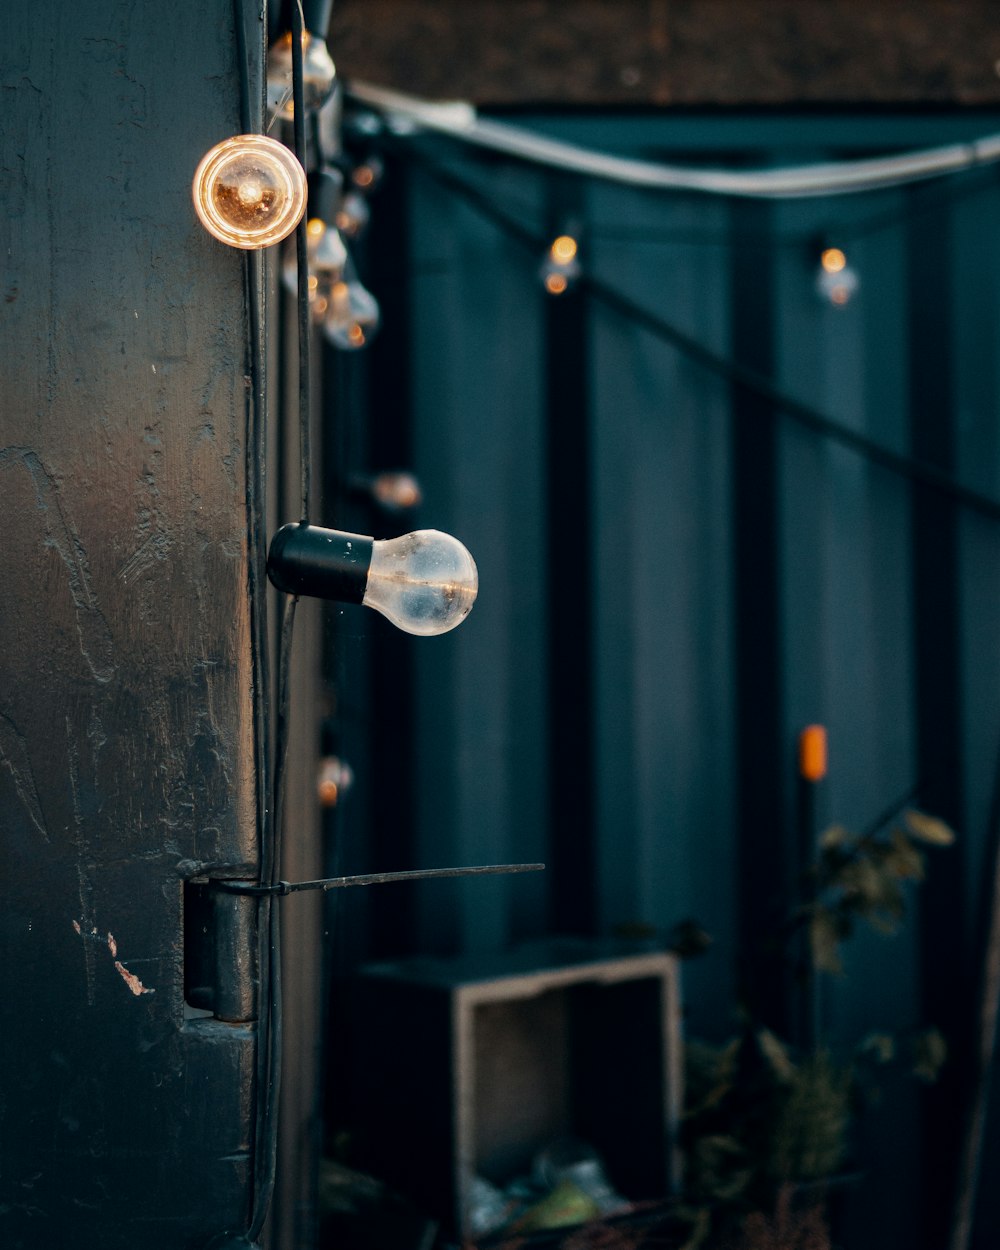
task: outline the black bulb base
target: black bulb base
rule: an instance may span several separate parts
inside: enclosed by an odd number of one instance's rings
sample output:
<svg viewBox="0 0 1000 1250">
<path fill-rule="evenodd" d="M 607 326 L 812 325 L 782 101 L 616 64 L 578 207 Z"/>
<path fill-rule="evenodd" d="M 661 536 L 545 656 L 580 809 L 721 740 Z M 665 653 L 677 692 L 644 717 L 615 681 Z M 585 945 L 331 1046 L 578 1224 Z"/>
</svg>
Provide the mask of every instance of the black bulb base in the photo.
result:
<svg viewBox="0 0 1000 1250">
<path fill-rule="evenodd" d="M 363 603 L 375 540 L 370 537 L 298 523 L 290 523 L 279 529 L 271 542 L 267 565 L 268 578 L 276 588 L 286 593 L 359 604 Z"/>
</svg>

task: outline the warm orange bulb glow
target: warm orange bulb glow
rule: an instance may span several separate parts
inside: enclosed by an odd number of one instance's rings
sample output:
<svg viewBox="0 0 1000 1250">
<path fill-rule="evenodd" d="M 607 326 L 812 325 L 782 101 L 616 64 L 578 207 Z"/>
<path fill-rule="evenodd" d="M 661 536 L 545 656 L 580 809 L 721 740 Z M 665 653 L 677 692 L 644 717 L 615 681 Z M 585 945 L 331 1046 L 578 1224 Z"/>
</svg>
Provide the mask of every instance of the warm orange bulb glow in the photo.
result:
<svg viewBox="0 0 1000 1250">
<path fill-rule="evenodd" d="M 569 236 L 560 236 L 554 240 L 550 248 L 550 254 L 553 260 L 560 264 L 567 264 L 575 258 L 578 248 L 576 240 Z"/>
<path fill-rule="evenodd" d="M 276 140 L 250 133 L 228 139 L 209 150 L 198 165 L 192 187 L 194 207 L 202 224 L 214 237 L 231 246 L 246 250 L 259 249 L 280 241 L 292 233 L 304 213 L 307 194 L 306 177 L 301 165 L 289 149 Z"/>
<path fill-rule="evenodd" d="M 365 336 L 364 331 L 360 324 L 354 322 L 347 333 L 351 343 L 361 347 L 365 342 Z"/>
<path fill-rule="evenodd" d="M 323 236 L 326 230 L 326 224 L 321 218 L 312 218 L 307 223 L 307 233 L 310 239 L 317 240 Z"/>
<path fill-rule="evenodd" d="M 568 283 L 566 276 L 560 273 L 551 273 L 545 276 L 545 287 L 550 294 L 559 295 L 567 291 Z"/>
<path fill-rule="evenodd" d="M 375 172 L 370 165 L 361 165 L 354 170 L 352 174 L 352 180 L 358 187 L 363 189 L 371 187 L 375 180 Z"/>
<path fill-rule="evenodd" d="M 814 783 L 823 779 L 827 773 L 827 731 L 823 725 L 813 724 L 802 730 L 799 737 L 799 770 L 802 778 Z"/>
<path fill-rule="evenodd" d="M 847 262 L 845 254 L 841 249 L 835 248 L 828 248 L 823 250 L 821 257 L 821 264 L 823 269 L 828 273 L 836 273 L 842 271 L 846 266 Z"/>
</svg>

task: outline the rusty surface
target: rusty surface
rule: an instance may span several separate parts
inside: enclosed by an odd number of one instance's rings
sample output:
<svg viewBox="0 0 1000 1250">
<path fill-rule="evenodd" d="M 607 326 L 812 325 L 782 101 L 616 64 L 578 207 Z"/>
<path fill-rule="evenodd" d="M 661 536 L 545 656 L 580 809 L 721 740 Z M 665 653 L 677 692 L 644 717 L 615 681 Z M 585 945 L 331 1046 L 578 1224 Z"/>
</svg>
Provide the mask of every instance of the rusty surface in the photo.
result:
<svg viewBox="0 0 1000 1250">
<path fill-rule="evenodd" d="M 574 0 L 340 0 L 335 9 L 329 44 L 341 74 L 432 97 L 469 99 L 486 106 L 554 105 L 595 106 L 990 105 L 1000 102 L 1000 25 L 995 4 L 982 0 L 873 0 Z"/>
</svg>

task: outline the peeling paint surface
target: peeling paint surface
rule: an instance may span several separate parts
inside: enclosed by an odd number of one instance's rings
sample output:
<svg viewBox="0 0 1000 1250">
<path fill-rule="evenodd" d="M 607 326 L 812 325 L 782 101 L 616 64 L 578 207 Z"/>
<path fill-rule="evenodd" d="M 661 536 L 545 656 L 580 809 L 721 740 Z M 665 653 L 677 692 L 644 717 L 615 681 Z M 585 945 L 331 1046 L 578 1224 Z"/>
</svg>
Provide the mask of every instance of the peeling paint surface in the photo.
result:
<svg viewBox="0 0 1000 1250">
<path fill-rule="evenodd" d="M 114 960 L 114 966 L 121 976 L 125 983 L 131 991 L 133 995 L 138 996 L 155 993 L 155 990 L 144 986 L 139 978 L 128 971 L 120 961 Z"/>
<path fill-rule="evenodd" d="M 85 942 L 107 947 L 113 961 L 114 967 L 134 996 L 156 993 L 154 988 L 144 986 L 138 976 L 128 970 L 124 963 L 118 959 L 118 947 L 116 939 L 110 931 L 105 934 L 100 933 L 95 925 L 88 930 L 75 918 L 71 923 L 74 930 Z M 94 1006 L 94 993 L 88 992 L 88 1005 Z M 88 970 L 88 988 L 92 979 Z"/>
</svg>

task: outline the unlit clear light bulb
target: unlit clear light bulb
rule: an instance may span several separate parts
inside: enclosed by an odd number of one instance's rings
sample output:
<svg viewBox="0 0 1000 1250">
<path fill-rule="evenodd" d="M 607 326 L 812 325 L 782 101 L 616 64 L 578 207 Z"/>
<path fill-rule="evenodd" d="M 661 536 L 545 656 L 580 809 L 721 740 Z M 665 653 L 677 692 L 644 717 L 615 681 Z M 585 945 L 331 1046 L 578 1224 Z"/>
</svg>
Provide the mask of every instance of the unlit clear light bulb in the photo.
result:
<svg viewBox="0 0 1000 1250">
<path fill-rule="evenodd" d="M 344 196 L 337 210 L 335 217 L 336 226 L 342 235 L 349 240 L 357 240 L 363 235 L 370 221 L 370 210 L 363 196 L 356 191 L 348 191 Z"/>
<path fill-rule="evenodd" d="M 821 296 L 836 307 L 845 307 L 857 291 L 860 284 L 857 273 L 848 263 L 845 253 L 840 248 L 826 248 L 821 252 L 820 263 L 816 278 L 817 291 Z"/>
<path fill-rule="evenodd" d="M 307 112 L 319 109 L 332 95 L 336 77 L 335 67 L 324 40 L 307 32 L 303 32 L 302 40 L 303 54 L 303 100 Z M 267 62 L 267 107 L 272 114 L 278 113 L 287 120 L 294 117 L 292 53 L 292 33 L 287 31 L 269 50 Z"/>
<path fill-rule="evenodd" d="M 471 611 L 478 593 L 478 572 L 471 554 L 456 538 L 435 530 L 421 530 L 395 539 L 375 542 L 363 603 L 379 611 L 402 630 L 415 635 L 429 636 L 445 633 L 460 624 Z"/>
<path fill-rule="evenodd" d="M 192 185 L 194 207 L 202 224 L 214 237 L 229 245 L 246 250 L 259 249 L 281 241 L 292 232 L 304 213 L 307 194 L 306 176 L 297 159 L 283 144 L 265 136 L 250 134 L 227 139 L 209 150 L 198 165 Z"/>
<path fill-rule="evenodd" d="M 435 530 L 422 530 L 389 540 L 376 541 L 366 536 L 296 523 L 283 526 L 272 540 L 267 563 L 268 577 L 279 590 L 289 593 L 363 604 L 372 607 L 405 632 L 425 637 L 445 633 L 459 625 L 472 609 L 478 590 L 478 572 L 471 554 L 456 538 Z"/>
<path fill-rule="evenodd" d="M 357 350 L 366 346 L 379 327 L 380 311 L 377 301 L 359 281 L 342 281 L 332 284 L 329 295 L 329 302 L 324 323 L 324 333 L 331 344 L 341 350 Z"/>
</svg>

